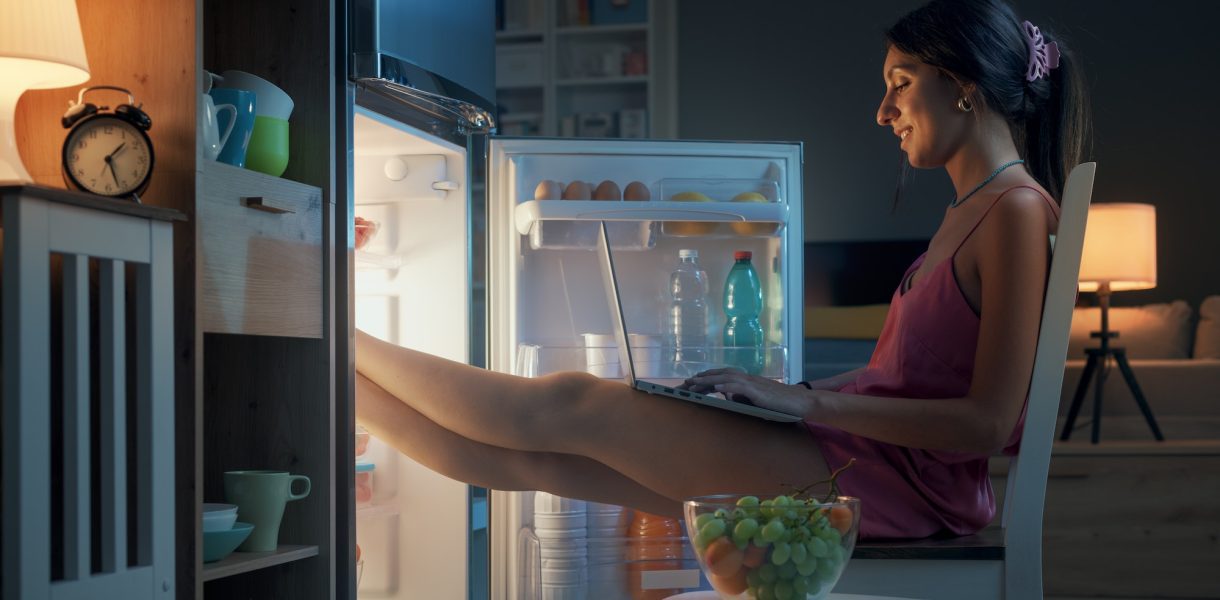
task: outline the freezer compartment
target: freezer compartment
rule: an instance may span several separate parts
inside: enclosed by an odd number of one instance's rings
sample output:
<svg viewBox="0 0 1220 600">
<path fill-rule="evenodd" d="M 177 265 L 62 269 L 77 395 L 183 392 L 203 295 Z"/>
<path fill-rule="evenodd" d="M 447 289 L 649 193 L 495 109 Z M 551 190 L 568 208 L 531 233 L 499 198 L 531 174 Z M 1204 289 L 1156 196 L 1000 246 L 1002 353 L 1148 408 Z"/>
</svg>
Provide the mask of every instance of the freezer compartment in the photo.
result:
<svg viewBox="0 0 1220 600">
<path fill-rule="evenodd" d="M 559 540 L 540 537 L 537 528 L 527 527 L 519 531 L 518 545 L 520 572 L 517 579 L 517 599 L 525 600 L 661 600 L 680 593 L 712 589 L 699 567 L 696 557 L 686 537 L 582 537 Z"/>
<path fill-rule="evenodd" d="M 684 350 L 685 357 L 672 345 L 663 344 L 656 335 L 629 334 L 630 343 L 629 347 L 637 378 L 673 385 L 697 373 L 708 369 L 735 366 L 745 369 L 754 364 L 746 361 L 760 361 L 762 368 L 759 375 L 780 381 L 787 381 L 787 347 L 777 345 L 764 346 L 760 351 L 751 347 L 711 346 Z M 590 333 L 583 336 L 585 342 L 563 345 L 519 344 L 517 348 L 515 375 L 534 377 L 565 371 L 583 371 L 607 379 L 624 379 L 613 333 Z"/>
</svg>

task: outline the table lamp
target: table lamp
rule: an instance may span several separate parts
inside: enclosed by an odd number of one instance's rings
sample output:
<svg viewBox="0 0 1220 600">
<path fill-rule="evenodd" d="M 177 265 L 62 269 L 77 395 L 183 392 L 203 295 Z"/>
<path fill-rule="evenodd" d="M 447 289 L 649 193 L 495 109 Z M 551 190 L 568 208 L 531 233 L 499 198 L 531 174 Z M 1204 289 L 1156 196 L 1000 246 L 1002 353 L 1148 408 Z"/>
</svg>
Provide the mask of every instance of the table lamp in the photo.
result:
<svg viewBox="0 0 1220 600">
<path fill-rule="evenodd" d="M 26 90 L 65 87 L 85 82 L 90 77 L 75 0 L 3 0 L 0 4 L 0 183 L 31 183 L 32 179 L 24 167 L 17 148 L 14 126 L 16 106 L 19 98 Z"/>
<path fill-rule="evenodd" d="M 1060 439 L 1068 441 L 1085 394 L 1092 379 L 1096 373 L 1091 440 L 1095 445 L 1099 440 L 1103 390 L 1110 356 L 1117 365 L 1157 441 L 1164 439 L 1126 357 L 1125 348 L 1111 345 L 1110 340 L 1119 336 L 1118 332 L 1110 331 L 1108 313 L 1111 292 L 1118 291 L 1149 289 L 1156 286 L 1156 263 L 1155 207 L 1147 204 L 1127 203 L 1093 204 L 1089 210 L 1079 277 L 1079 291 L 1096 291 L 1100 308 L 1100 331 L 1091 332 L 1090 337 L 1099 339 L 1099 348 L 1086 348 L 1087 362 L 1076 390 Z"/>
</svg>

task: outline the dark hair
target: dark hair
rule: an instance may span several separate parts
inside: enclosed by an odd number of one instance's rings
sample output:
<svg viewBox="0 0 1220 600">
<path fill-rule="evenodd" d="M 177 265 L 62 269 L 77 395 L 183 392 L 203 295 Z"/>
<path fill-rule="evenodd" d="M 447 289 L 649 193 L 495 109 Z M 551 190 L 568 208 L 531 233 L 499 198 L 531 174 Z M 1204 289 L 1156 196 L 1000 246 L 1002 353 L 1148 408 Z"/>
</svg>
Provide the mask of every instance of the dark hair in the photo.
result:
<svg viewBox="0 0 1220 600">
<path fill-rule="evenodd" d="M 1059 38 L 1037 23 L 1046 43 L 1056 42 L 1060 52 L 1059 66 L 1043 77 L 1031 82 L 1026 79 L 1030 49 L 1021 23 L 1010 6 L 1001 0 L 934 0 L 903 17 L 885 33 L 889 46 L 916 58 L 964 84 L 972 83 L 988 109 L 997 112 L 1009 123 L 1015 144 L 1030 173 L 1054 198 L 1059 198 L 1068 173 L 1091 151 L 1091 117 L 1082 75 L 1076 58 Z"/>
</svg>

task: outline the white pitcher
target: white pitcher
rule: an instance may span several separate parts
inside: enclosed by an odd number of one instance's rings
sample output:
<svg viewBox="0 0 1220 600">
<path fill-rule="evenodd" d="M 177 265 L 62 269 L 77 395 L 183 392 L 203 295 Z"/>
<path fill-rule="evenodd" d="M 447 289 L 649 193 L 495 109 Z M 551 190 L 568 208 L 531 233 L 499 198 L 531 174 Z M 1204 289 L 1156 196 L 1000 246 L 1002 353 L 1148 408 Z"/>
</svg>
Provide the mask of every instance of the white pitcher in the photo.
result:
<svg viewBox="0 0 1220 600">
<path fill-rule="evenodd" d="M 199 142 L 202 155 L 208 160 L 216 160 L 225 144 L 228 140 L 237 121 L 236 117 L 237 111 L 236 106 L 232 104 L 215 105 L 212 96 L 206 92 L 200 95 L 199 106 L 200 113 L 199 128 Z M 223 110 L 233 111 L 222 134 L 219 130 L 218 115 Z"/>
</svg>

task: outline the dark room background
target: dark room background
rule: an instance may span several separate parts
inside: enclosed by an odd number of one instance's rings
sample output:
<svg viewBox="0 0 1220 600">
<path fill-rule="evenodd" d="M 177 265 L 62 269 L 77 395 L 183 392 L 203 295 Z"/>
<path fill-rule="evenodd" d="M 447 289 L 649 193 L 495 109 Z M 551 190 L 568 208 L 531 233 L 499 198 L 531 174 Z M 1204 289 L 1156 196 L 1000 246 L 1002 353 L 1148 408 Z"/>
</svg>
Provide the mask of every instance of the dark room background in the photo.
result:
<svg viewBox="0 0 1220 600">
<path fill-rule="evenodd" d="M 897 211 L 891 214 L 899 157 L 894 136 L 875 123 L 875 112 L 882 95 L 883 30 L 899 16 L 922 3 L 914 0 L 821 1 L 775 0 L 680 0 L 678 21 L 679 133 L 686 139 L 795 140 L 805 142 L 805 240 L 812 242 L 846 242 L 868 240 L 927 240 L 933 232 L 953 191 L 943 171 L 916 172 Z M 1195 310 L 1205 295 L 1220 294 L 1220 203 L 1216 201 L 1220 163 L 1220 36 L 1214 31 L 1220 19 L 1220 3 L 1212 0 L 1012 0 L 1019 16 L 1059 33 L 1083 60 L 1095 121 L 1092 159 L 1099 162 L 1093 202 L 1143 202 L 1157 206 L 1158 288 L 1114 295 L 1116 306 L 1185 299 Z"/>
</svg>

